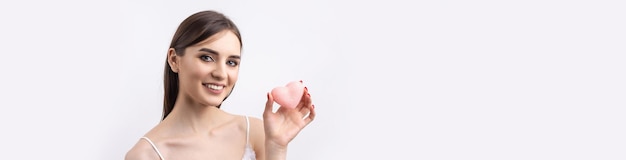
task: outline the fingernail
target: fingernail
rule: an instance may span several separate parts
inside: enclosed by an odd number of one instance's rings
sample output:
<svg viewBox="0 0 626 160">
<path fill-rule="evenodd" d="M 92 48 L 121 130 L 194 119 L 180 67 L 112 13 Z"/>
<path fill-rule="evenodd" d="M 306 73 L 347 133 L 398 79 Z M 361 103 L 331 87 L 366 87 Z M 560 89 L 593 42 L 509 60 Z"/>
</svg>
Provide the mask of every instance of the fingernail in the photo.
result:
<svg viewBox="0 0 626 160">
<path fill-rule="evenodd" d="M 267 97 L 269 100 L 270 96 L 270 93 L 267 93 Z"/>
<path fill-rule="evenodd" d="M 312 106 L 313 110 L 315 107 L 314 103 Z"/>
<path fill-rule="evenodd" d="M 308 92 L 307 95 L 308 97 L 312 97 L 311 96 Z"/>
<path fill-rule="evenodd" d="M 308 88 L 306 87 L 303 88 L 307 91 L 308 91 Z"/>
<path fill-rule="evenodd" d="M 303 83 L 303 81 L 301 80 L 298 82 Z"/>
</svg>

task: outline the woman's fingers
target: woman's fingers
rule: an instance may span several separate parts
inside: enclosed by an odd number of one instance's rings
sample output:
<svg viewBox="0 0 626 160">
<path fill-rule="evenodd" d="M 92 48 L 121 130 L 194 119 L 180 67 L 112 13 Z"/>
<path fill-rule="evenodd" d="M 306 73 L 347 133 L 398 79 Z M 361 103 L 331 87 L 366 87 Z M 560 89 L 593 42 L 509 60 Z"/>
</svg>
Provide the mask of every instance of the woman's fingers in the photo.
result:
<svg viewBox="0 0 626 160">
<path fill-rule="evenodd" d="M 307 92 L 309 91 L 305 89 L 305 90 L 302 96 L 301 100 L 296 109 L 303 115 L 304 115 L 308 114 L 309 110 L 309 108 L 312 104 L 312 102 L 311 95 Z"/>
<path fill-rule="evenodd" d="M 272 95 L 268 92 L 267 94 L 267 98 L 268 98 L 266 102 L 266 104 L 265 111 L 264 111 L 266 114 L 273 113 L 273 107 L 274 103 Z"/>
<path fill-rule="evenodd" d="M 316 114 L 315 110 L 315 106 L 313 105 L 310 106 L 310 111 L 309 115 L 305 118 L 304 117 L 305 126 L 312 122 L 315 118 Z"/>
</svg>

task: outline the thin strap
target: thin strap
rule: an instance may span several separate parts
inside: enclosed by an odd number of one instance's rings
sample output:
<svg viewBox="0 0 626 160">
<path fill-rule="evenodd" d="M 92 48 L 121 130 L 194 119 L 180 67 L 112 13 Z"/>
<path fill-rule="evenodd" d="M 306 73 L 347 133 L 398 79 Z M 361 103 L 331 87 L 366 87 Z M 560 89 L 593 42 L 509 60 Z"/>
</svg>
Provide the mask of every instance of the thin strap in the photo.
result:
<svg viewBox="0 0 626 160">
<path fill-rule="evenodd" d="M 245 116 L 246 120 L 247 127 L 246 130 L 246 145 L 250 144 L 249 143 L 249 130 L 250 126 L 249 124 L 249 120 L 248 116 Z"/>
<path fill-rule="evenodd" d="M 155 151 L 158 155 L 161 160 L 165 160 L 164 159 L 162 155 L 159 151 L 154 143 L 147 137 L 141 137 L 141 139 L 144 139 L 148 141 L 151 145 Z"/>
</svg>

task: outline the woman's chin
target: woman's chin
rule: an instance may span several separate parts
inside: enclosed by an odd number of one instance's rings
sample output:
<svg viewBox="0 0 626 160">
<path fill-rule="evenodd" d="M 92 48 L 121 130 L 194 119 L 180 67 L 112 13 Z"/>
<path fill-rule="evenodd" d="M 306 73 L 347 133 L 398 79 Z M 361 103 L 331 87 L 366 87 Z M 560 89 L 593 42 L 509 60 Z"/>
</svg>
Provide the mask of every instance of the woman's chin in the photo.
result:
<svg viewBox="0 0 626 160">
<path fill-rule="evenodd" d="M 222 101 L 210 99 L 208 100 L 207 100 L 205 104 L 207 104 L 207 106 L 218 106 L 222 104 Z"/>
</svg>

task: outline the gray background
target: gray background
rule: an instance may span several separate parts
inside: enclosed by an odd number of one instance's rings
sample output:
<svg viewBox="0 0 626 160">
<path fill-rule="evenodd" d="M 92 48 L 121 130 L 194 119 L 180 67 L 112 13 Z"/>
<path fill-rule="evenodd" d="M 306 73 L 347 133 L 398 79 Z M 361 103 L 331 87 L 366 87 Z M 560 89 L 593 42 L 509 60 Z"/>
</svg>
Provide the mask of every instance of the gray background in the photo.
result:
<svg viewBox="0 0 626 160">
<path fill-rule="evenodd" d="M 1 87 L 0 145 L 3 159 L 121 159 L 140 137 L 160 121 L 162 105 L 162 75 L 167 47 L 178 24 L 190 14 L 207 9 L 223 12 L 239 25 L 243 36 L 244 46 L 240 78 L 233 94 L 224 104 L 223 109 L 233 113 L 261 117 L 266 92 L 289 81 L 302 79 L 309 89 L 315 101 L 318 118 L 291 143 L 287 158 L 300 160 L 337 159 L 491 159 L 495 160 L 530 159 L 626 159 L 625 100 L 626 7 L 622 1 L 559 1 L 555 0 L 529 1 L 399 1 L 395 0 L 375 1 L 175 1 L 47 1 L 0 1 L 2 70 Z"/>
</svg>

